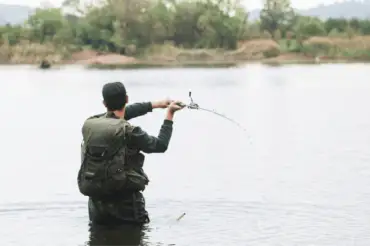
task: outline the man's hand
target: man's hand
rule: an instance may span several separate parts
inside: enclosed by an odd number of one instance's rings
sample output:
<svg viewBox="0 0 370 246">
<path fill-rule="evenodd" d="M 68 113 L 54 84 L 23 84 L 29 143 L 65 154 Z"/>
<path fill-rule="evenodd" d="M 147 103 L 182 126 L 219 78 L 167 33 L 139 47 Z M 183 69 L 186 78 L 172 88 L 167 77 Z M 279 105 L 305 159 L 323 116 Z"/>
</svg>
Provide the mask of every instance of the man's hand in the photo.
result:
<svg viewBox="0 0 370 246">
<path fill-rule="evenodd" d="M 187 106 L 186 105 L 179 101 L 175 101 L 171 103 L 168 108 L 166 119 L 172 121 L 174 116 L 174 113 L 179 110 L 180 110 Z"/>
<path fill-rule="evenodd" d="M 174 100 L 167 99 L 163 100 L 162 100 L 150 103 L 152 104 L 152 108 L 154 109 L 155 108 L 167 108 L 173 101 Z"/>
<path fill-rule="evenodd" d="M 185 106 L 186 108 L 186 105 L 179 101 L 174 101 L 172 102 L 171 102 L 168 108 L 168 111 L 172 113 L 173 113 L 184 108 Z"/>
</svg>

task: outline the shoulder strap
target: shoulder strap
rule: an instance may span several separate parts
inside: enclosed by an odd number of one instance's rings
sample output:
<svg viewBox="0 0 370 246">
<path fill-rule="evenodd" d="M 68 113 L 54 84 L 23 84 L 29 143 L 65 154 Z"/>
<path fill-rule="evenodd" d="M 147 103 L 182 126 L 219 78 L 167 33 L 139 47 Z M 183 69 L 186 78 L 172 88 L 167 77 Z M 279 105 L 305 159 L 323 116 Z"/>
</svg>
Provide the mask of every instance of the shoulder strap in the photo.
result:
<svg viewBox="0 0 370 246">
<path fill-rule="evenodd" d="M 126 126 L 123 127 L 118 129 L 120 130 L 115 134 L 123 133 L 121 134 L 122 138 L 117 138 L 111 141 L 111 143 L 110 143 L 112 147 L 108 149 L 106 154 L 107 158 L 110 158 L 114 156 L 120 149 L 126 145 L 127 141 L 127 140 Z M 121 120 L 123 124 L 126 123 L 123 119 Z"/>
</svg>

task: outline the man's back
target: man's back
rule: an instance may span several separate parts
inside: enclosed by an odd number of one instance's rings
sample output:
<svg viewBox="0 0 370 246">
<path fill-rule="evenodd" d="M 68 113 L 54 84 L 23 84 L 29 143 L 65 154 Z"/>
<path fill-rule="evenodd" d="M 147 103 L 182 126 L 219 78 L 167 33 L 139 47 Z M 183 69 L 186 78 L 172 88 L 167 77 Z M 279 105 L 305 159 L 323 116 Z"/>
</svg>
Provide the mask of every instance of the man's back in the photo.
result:
<svg viewBox="0 0 370 246">
<path fill-rule="evenodd" d="M 78 176 L 78 181 L 80 192 L 89 198 L 89 216 L 91 221 L 100 224 L 115 224 L 130 223 L 143 224 L 149 221 L 148 213 L 145 209 L 145 200 L 142 193 L 149 180 L 143 169 L 145 157 L 141 152 L 148 153 L 163 153 L 167 150 L 172 134 L 174 112 L 183 108 L 178 102 L 152 103 L 137 103 L 126 107 L 127 99 L 126 90 L 121 82 L 107 83 L 103 88 L 104 104 L 107 108 L 107 113 L 89 117 L 84 123 L 82 130 L 83 138 L 81 167 Z M 139 127 L 130 125 L 126 120 L 147 114 L 154 108 L 164 108 L 170 106 L 157 137 L 151 136 Z"/>
<path fill-rule="evenodd" d="M 149 181 L 147 175 L 143 172 L 144 157 L 133 141 L 136 137 L 130 137 L 135 127 L 130 125 L 126 120 L 117 118 L 111 112 L 103 115 L 89 117 L 85 122 L 82 129 L 84 141 L 83 150 L 85 160 L 85 167 L 80 170 L 79 177 L 79 183 L 80 191 L 89 197 L 89 215 L 91 220 L 100 224 L 113 224 L 125 222 L 138 223 L 142 224 L 148 222 L 148 215 L 145 209 L 145 201 L 143 196 L 140 191 L 144 190 Z M 111 158 L 109 162 L 103 162 L 98 158 L 93 159 L 86 156 L 87 148 L 96 149 L 95 151 L 101 151 L 99 155 L 105 151 L 109 154 L 115 154 Z M 102 173 L 105 177 L 99 177 L 97 173 Z M 103 124 L 107 124 L 105 128 Z M 92 176 L 90 179 L 88 175 Z"/>
</svg>

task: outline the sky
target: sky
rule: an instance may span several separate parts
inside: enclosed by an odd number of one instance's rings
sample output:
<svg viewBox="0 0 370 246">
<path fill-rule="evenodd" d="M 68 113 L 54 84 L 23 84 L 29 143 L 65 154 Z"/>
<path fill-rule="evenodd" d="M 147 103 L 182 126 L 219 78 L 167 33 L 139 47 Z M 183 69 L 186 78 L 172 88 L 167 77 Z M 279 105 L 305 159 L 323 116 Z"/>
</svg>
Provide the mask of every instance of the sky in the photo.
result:
<svg viewBox="0 0 370 246">
<path fill-rule="evenodd" d="M 336 2 L 341 2 L 344 0 L 291 0 L 292 6 L 295 8 L 303 9 L 313 7 L 322 4 L 328 4 Z M 36 7 L 40 5 L 43 1 L 37 0 L 0 0 L 0 3 L 9 4 L 27 5 L 32 7 Z M 261 8 L 263 0 L 241 0 L 245 3 L 244 4 L 248 9 L 252 9 Z M 54 5 L 59 5 L 61 4 L 63 0 L 47 0 Z"/>
</svg>

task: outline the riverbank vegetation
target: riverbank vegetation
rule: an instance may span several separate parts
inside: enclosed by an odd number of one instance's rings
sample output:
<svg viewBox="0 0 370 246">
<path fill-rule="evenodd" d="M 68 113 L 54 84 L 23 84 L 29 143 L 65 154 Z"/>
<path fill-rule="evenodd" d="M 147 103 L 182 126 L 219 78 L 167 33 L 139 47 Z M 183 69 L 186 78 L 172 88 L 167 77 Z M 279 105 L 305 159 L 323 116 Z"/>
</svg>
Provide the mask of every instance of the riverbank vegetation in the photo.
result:
<svg viewBox="0 0 370 246">
<path fill-rule="evenodd" d="M 36 10 L 23 25 L 8 25 L 0 27 L 0 63 L 25 64 L 40 63 L 43 59 L 53 63 L 112 64 L 152 64 L 161 65 L 172 64 L 227 63 L 249 61 L 289 60 L 293 61 L 312 60 L 317 57 L 323 59 L 370 60 L 370 20 L 347 19 L 333 19 L 321 20 L 315 17 L 301 16 L 295 13 L 288 0 L 266 0 L 259 21 L 248 21 L 248 12 L 238 0 L 104 0 L 84 5 L 77 0 L 66 0 L 61 7 L 45 6 Z"/>
</svg>

